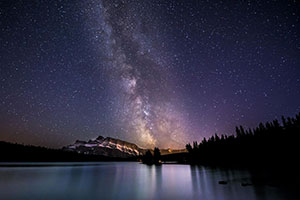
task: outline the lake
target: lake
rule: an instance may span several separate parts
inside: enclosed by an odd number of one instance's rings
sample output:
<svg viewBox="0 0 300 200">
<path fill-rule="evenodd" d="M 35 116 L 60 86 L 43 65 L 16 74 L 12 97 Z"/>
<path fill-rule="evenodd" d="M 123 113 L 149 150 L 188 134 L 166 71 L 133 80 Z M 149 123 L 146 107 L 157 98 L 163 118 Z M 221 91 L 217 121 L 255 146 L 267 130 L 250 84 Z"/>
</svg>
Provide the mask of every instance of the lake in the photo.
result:
<svg viewBox="0 0 300 200">
<path fill-rule="evenodd" d="M 272 186 L 265 185 L 253 186 L 242 186 L 241 183 L 251 183 L 251 173 L 246 170 L 228 170 L 204 167 L 198 167 L 187 165 L 167 164 L 159 166 L 149 166 L 135 162 L 99 162 L 97 163 L 32 163 L 28 164 L 20 163 L 2 163 L 0 169 L 0 200 L 31 199 L 52 199 L 56 200 L 63 199 L 139 199 L 186 199 L 225 200 L 237 200 L 268 199 L 272 200 L 283 199 L 296 199 L 290 192 L 284 189 Z M 226 181 L 228 184 L 219 184 L 219 181 Z"/>
</svg>

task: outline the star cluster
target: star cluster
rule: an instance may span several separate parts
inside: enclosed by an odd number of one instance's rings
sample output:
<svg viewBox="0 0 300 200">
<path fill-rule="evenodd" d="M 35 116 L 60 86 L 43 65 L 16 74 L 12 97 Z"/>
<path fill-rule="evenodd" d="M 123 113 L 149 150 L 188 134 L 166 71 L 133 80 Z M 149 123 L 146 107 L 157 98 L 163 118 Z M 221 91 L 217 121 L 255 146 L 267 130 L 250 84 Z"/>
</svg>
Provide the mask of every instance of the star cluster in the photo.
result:
<svg viewBox="0 0 300 200">
<path fill-rule="evenodd" d="M 300 111 L 300 77 L 299 2 L 286 0 L 262 1 L 173 1 L 96 0 L 74 1 L 6 1 L 0 1 L 1 32 L 0 63 L 0 140 L 58 147 L 72 142 L 77 139 L 89 139 L 100 135 L 114 137 L 136 143 L 143 147 L 163 147 L 182 148 L 188 142 L 201 139 L 216 133 L 225 134 L 232 134 L 236 125 L 254 127 L 259 123 L 286 115 L 291 116 Z"/>
</svg>

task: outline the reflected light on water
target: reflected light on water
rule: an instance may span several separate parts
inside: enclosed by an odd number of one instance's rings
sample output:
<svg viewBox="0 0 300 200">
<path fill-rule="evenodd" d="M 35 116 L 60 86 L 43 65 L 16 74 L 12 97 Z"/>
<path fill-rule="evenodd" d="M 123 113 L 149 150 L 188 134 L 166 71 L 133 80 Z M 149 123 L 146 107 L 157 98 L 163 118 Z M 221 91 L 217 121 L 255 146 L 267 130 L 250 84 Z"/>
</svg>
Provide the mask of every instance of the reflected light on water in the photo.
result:
<svg viewBox="0 0 300 200">
<path fill-rule="evenodd" d="M 149 166 L 132 162 L 121 162 L 117 163 L 113 162 L 106 162 L 95 165 L 79 166 L 66 165 L 62 166 L 60 162 L 56 166 L 34 167 L 36 166 L 24 167 L 0 167 L 0 195 L 1 199 L 88 199 L 186 199 L 229 200 L 242 199 L 246 200 L 259 199 L 293 199 L 288 193 L 278 188 L 266 186 L 258 186 L 242 187 L 241 182 L 251 181 L 251 174 L 245 170 L 230 170 L 184 165 L 175 165 Z M 218 183 L 221 179 L 229 183 L 222 186 Z"/>
</svg>

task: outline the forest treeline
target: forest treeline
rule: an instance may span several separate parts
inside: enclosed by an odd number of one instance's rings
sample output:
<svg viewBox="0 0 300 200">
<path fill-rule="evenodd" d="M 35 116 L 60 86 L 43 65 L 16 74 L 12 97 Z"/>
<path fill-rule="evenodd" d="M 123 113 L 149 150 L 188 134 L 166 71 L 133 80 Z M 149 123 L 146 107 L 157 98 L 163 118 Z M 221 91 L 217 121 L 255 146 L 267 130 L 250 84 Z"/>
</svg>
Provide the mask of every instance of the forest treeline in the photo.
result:
<svg viewBox="0 0 300 200">
<path fill-rule="evenodd" d="M 223 135 L 215 135 L 207 139 L 205 137 L 200 143 L 194 142 L 185 146 L 188 151 L 187 162 L 193 164 L 221 165 L 230 166 L 252 166 L 263 165 L 280 167 L 285 166 L 294 167 L 298 163 L 300 148 L 299 140 L 300 130 L 300 113 L 293 118 L 287 117 L 288 118 L 282 117 L 280 122 L 276 119 L 271 122 L 264 123 L 260 123 L 259 126 L 253 129 L 246 129 L 242 126 L 236 127 L 236 134 L 231 136 Z"/>
</svg>

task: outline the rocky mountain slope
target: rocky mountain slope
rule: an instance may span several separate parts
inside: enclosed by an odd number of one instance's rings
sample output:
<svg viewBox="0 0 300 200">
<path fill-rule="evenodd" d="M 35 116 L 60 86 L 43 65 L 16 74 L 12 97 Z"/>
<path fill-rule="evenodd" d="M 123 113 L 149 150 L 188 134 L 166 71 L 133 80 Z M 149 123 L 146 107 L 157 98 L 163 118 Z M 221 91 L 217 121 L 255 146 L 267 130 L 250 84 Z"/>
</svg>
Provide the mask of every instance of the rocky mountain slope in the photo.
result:
<svg viewBox="0 0 300 200">
<path fill-rule="evenodd" d="M 111 157 L 127 158 L 142 155 L 148 150 L 139 147 L 135 144 L 131 143 L 121 140 L 109 137 L 104 138 L 103 136 L 100 136 L 93 140 L 89 140 L 88 142 L 78 140 L 73 144 L 63 147 L 63 150 L 69 151 L 73 151 L 84 154 L 95 155 L 101 155 Z M 161 150 L 161 154 L 163 155 L 167 154 L 184 152 L 186 150 L 184 149 L 180 150 L 162 149 Z"/>
<path fill-rule="evenodd" d="M 112 157 L 119 157 L 124 158 L 137 156 L 142 154 L 146 151 L 145 150 L 140 148 L 136 145 L 132 143 L 109 137 L 103 138 L 105 137 L 99 136 L 94 140 L 90 140 L 87 142 L 78 140 L 73 144 L 72 144 L 62 148 L 65 150 L 70 151 L 75 151 L 79 153 L 97 155 L 102 155 Z"/>
</svg>

